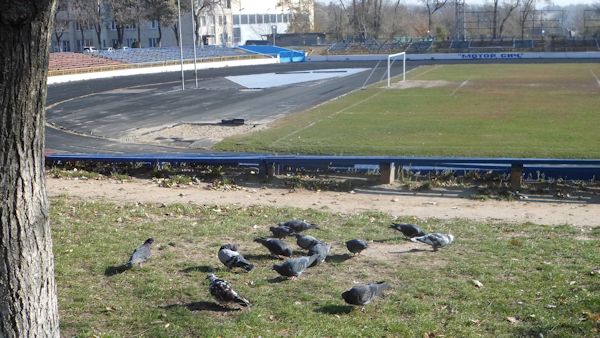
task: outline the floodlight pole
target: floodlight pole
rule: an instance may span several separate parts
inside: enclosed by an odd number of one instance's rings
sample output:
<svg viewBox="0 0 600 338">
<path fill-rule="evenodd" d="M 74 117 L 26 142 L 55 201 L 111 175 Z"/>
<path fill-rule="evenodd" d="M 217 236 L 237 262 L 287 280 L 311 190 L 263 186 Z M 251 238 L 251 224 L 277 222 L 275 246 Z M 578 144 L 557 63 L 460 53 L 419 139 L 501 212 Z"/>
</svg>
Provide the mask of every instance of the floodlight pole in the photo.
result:
<svg viewBox="0 0 600 338">
<path fill-rule="evenodd" d="M 182 43 L 183 45 L 182 36 L 182 32 L 181 15 L 180 2 L 181 1 L 177 0 L 178 10 L 178 15 L 179 35 L 180 56 L 181 71 L 182 91 L 185 89 L 185 83 L 183 65 L 183 50 Z"/>
<path fill-rule="evenodd" d="M 192 17 L 193 40 L 193 44 L 194 64 L 195 86 L 195 88 L 198 88 L 198 83 L 197 64 L 196 43 L 196 25 L 194 7 L 194 0 L 190 0 L 191 5 Z"/>
</svg>

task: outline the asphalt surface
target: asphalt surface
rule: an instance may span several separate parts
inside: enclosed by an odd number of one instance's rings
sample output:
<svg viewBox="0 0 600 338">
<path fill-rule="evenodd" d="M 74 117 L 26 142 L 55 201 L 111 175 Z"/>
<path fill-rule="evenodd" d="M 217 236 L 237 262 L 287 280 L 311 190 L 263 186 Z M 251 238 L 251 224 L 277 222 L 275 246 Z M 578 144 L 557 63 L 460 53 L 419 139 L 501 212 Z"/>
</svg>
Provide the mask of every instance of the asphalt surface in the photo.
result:
<svg viewBox="0 0 600 338">
<path fill-rule="evenodd" d="M 386 72 L 384 63 L 368 62 L 316 62 L 214 69 L 199 71 L 199 88 L 195 88 L 193 72 L 186 72 L 186 89 L 181 91 L 180 73 L 171 73 L 113 78 L 53 85 L 48 88 L 46 146 L 47 152 L 75 152 L 86 153 L 95 152 L 140 153 L 144 152 L 203 151 L 197 148 L 188 148 L 191 142 L 184 140 L 174 140 L 167 146 L 128 143 L 122 141 L 132 130 L 158 127 L 184 123 L 216 123 L 223 119 L 244 118 L 249 125 L 266 123 L 284 115 L 305 110 L 384 78 Z M 336 68 L 368 68 L 368 70 L 349 76 L 263 89 L 248 89 L 226 79 L 226 76 Z M 402 70 L 400 65 L 392 68 L 392 74 L 398 74 Z"/>
<path fill-rule="evenodd" d="M 101 79 L 52 85 L 48 87 L 47 107 L 46 152 L 98 153 L 198 152 L 210 150 L 189 147 L 192 141 L 172 139 L 167 146 L 129 143 L 125 139 L 132 130 L 150 129 L 184 123 L 215 123 L 222 119 L 243 118 L 250 124 L 266 123 L 284 115 L 302 111 L 370 84 L 385 79 L 387 64 L 374 62 L 309 62 L 273 65 L 237 67 L 203 70 L 199 71 L 199 88 L 195 88 L 193 72 L 185 72 L 186 90 L 181 92 L 180 72 Z M 338 68 L 368 68 L 369 70 L 345 77 L 321 80 L 265 89 L 247 89 L 224 78 L 228 76 Z M 600 62 L 596 60 L 511 60 L 506 62 L 538 63 L 543 62 Z M 456 63 L 450 62 L 407 61 L 407 71 L 423 64 Z M 400 74 L 402 70 L 401 62 L 392 66 L 392 75 Z M 469 63 L 503 63 L 503 60 L 473 60 Z"/>
</svg>

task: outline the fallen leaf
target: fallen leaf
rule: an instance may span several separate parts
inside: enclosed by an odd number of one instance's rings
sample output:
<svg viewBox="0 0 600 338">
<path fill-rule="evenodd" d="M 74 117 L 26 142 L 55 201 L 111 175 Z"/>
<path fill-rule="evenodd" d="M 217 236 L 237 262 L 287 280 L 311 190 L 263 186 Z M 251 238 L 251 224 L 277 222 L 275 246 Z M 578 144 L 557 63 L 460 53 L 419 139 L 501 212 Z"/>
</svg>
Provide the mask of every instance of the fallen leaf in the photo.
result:
<svg viewBox="0 0 600 338">
<path fill-rule="evenodd" d="M 480 281 L 473 279 L 470 281 L 478 288 L 482 288 L 483 286 L 483 285 Z"/>
<path fill-rule="evenodd" d="M 553 304 L 549 304 L 545 307 L 551 309 L 552 308 L 556 308 L 557 306 Z"/>
<path fill-rule="evenodd" d="M 514 317 L 508 316 L 510 317 L 506 317 L 507 321 L 508 321 L 512 324 L 516 324 L 520 322 L 520 320 L 518 316 Z"/>
</svg>

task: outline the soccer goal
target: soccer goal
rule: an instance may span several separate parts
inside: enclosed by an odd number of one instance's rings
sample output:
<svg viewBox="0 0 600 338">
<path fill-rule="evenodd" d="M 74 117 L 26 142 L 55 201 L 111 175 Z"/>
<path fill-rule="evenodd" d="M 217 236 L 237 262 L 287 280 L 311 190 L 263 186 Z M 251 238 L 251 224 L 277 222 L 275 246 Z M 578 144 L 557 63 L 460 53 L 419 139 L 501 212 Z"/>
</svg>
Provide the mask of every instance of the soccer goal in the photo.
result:
<svg viewBox="0 0 600 338">
<path fill-rule="evenodd" d="M 392 54 L 388 55 L 387 62 L 387 88 L 391 87 L 391 65 L 395 62 L 397 57 L 402 56 L 403 64 L 402 70 L 402 74 L 403 78 L 402 81 L 406 81 L 406 55 L 405 51 L 400 53 Z"/>
</svg>

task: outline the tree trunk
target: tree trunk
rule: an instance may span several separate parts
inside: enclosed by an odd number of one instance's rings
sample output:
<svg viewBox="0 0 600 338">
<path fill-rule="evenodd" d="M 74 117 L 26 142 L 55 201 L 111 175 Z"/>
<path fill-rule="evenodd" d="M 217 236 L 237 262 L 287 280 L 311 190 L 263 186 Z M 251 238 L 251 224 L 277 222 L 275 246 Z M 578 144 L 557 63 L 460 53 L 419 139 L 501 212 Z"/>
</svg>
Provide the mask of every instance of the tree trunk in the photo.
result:
<svg viewBox="0 0 600 338">
<path fill-rule="evenodd" d="M 161 47 L 162 41 L 162 34 L 161 21 L 159 20 L 157 20 L 158 28 L 158 37 L 157 46 L 154 47 Z"/>
<path fill-rule="evenodd" d="M 101 39 L 101 33 L 102 27 L 101 23 L 95 23 L 94 26 L 97 38 L 98 44 L 98 49 L 102 49 L 103 47 Z"/>
<path fill-rule="evenodd" d="M 52 19 L 56 8 L 54 0 L 8 0 L 0 4 L 0 114 L 0 337 L 59 337 L 58 311 L 54 278 L 54 267 L 44 172 L 44 130 L 48 52 L 52 29 Z"/>
</svg>

